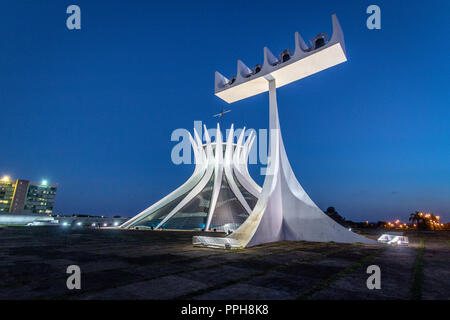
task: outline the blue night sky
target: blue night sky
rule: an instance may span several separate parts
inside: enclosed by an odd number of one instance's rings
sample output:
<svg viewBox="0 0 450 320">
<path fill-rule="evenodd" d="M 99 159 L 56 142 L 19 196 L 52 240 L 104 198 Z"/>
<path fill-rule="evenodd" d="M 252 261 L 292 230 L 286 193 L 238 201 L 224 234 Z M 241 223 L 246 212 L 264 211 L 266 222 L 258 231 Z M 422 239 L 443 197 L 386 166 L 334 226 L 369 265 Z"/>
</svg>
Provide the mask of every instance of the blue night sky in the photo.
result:
<svg viewBox="0 0 450 320">
<path fill-rule="evenodd" d="M 266 128 L 268 124 L 268 98 L 266 93 L 229 106 L 213 95 L 214 73 L 217 69 L 227 77 L 235 74 L 237 58 L 252 66 L 263 61 L 263 46 L 268 46 L 275 54 L 294 46 L 294 32 L 298 31 L 308 40 L 321 32 L 331 33 L 331 14 L 337 13 L 345 34 L 348 62 L 278 90 L 281 123 L 286 149 L 297 177 L 311 197 L 323 209 L 333 205 L 346 219 L 374 221 L 395 218 L 405 219 L 414 210 L 430 211 L 450 220 L 450 118 L 449 1 L 320 1 L 163 1 L 65 1 L 5 0 L 0 3 L 0 134 L 1 140 L 0 173 L 32 180 L 46 179 L 59 183 L 55 212 L 67 214 L 78 213 L 132 216 L 161 198 L 186 180 L 192 172 L 193 165 L 173 165 L 170 154 L 175 142 L 170 141 L 171 132 L 177 128 L 193 129 L 193 120 L 202 120 L 209 128 L 217 124 L 212 115 L 224 107 L 233 109 L 224 119 L 224 126 L 234 123 L 236 127 Z M 80 5 L 82 13 L 82 30 L 70 32 L 66 27 L 66 7 L 71 4 Z M 366 7 L 371 4 L 380 5 L 382 15 L 382 30 L 366 29 Z M 251 165 L 251 172 L 257 182 L 262 183 L 258 165 Z"/>
</svg>

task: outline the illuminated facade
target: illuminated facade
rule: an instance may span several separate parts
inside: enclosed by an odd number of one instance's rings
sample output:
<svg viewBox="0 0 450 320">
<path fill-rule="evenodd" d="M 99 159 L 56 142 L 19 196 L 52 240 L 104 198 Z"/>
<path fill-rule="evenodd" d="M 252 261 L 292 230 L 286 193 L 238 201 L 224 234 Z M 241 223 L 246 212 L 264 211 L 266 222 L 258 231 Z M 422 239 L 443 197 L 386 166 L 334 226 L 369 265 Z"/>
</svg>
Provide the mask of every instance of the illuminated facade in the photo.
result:
<svg viewBox="0 0 450 320">
<path fill-rule="evenodd" d="M 228 79 L 216 71 L 215 78 L 215 95 L 230 104 L 269 91 L 269 125 L 270 131 L 269 160 L 263 187 L 258 187 L 248 173 L 247 166 L 247 158 L 252 140 L 247 139 L 243 145 L 243 133 L 235 145 L 232 130 L 227 140 L 223 144 L 219 126 L 217 132 L 216 140 L 213 144 L 206 131 L 206 144 L 204 144 L 194 129 L 195 139 L 190 137 L 196 160 L 196 167 L 194 173 L 186 183 L 164 198 L 122 225 L 121 228 L 180 229 L 196 229 L 234 231 L 226 237 L 193 236 L 193 245 L 220 248 L 243 248 L 271 242 L 284 241 L 298 241 L 356 243 L 374 243 L 374 241 L 352 232 L 337 223 L 323 212 L 311 199 L 297 180 L 289 162 L 282 137 L 279 119 L 276 92 L 278 88 L 347 61 L 343 33 L 336 16 L 332 15 L 333 34 L 330 40 L 325 33 L 318 35 L 307 45 L 298 32 L 295 36 L 295 51 L 285 50 L 277 57 L 271 53 L 268 48 L 264 48 L 264 62 L 251 69 L 238 59 L 236 75 Z"/>
<path fill-rule="evenodd" d="M 269 163 L 261 194 L 256 205 L 246 221 L 234 232 L 226 238 L 201 236 L 193 236 L 193 245 L 220 248 L 243 248 L 271 242 L 284 241 L 301 241 L 324 242 L 332 241 L 343 243 L 374 243 L 374 241 L 352 232 L 337 223 L 325 214 L 312 200 L 305 191 L 295 176 L 288 159 L 281 133 L 276 92 L 278 88 L 347 61 L 343 33 L 336 16 L 332 15 L 333 33 L 329 41 L 326 34 L 320 34 L 307 45 L 298 32 L 295 36 L 295 49 L 293 53 L 289 50 L 285 50 L 277 57 L 272 54 L 268 48 L 264 48 L 264 63 L 251 69 L 239 60 L 237 66 L 237 74 L 229 79 L 216 72 L 215 79 L 215 95 L 227 102 L 232 103 L 269 91 L 269 122 L 270 134 Z"/>
<path fill-rule="evenodd" d="M 13 197 L 15 188 L 16 182 L 11 180 L 9 177 L 2 177 L 4 178 L 0 180 L 0 213 L 3 212 L 9 212 L 10 210 Z"/>
<path fill-rule="evenodd" d="M 50 184 L 45 180 L 40 183 L 21 179 L 12 180 L 8 177 L 3 177 L 0 181 L 0 212 L 22 213 L 41 214 L 52 214 L 54 206 L 57 188 L 57 184 Z"/>
<path fill-rule="evenodd" d="M 214 143 L 205 127 L 205 142 L 204 144 L 194 128 L 195 141 L 191 136 L 191 143 L 194 153 L 196 167 L 193 174 L 184 184 L 167 196 L 125 223 L 119 228 L 156 229 L 211 230 L 234 231 L 246 220 L 256 205 L 261 189 L 249 175 L 247 167 L 249 152 L 255 137 L 251 134 L 244 140 L 245 129 L 239 133 L 236 144 L 234 141 L 235 133 L 232 125 L 225 142 L 222 138 L 222 134 L 218 124 Z"/>
</svg>

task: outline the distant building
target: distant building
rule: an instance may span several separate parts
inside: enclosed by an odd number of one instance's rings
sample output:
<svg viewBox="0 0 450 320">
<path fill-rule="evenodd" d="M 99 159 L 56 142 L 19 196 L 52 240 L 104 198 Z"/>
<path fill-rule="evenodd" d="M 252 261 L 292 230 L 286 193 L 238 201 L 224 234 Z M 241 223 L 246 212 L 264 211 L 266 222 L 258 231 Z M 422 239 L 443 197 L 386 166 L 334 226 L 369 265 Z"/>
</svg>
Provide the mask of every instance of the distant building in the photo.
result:
<svg viewBox="0 0 450 320">
<path fill-rule="evenodd" d="M 0 181 L 0 212 L 24 213 L 39 214 L 52 214 L 57 190 L 57 184 L 50 184 L 45 180 L 39 183 L 21 179 L 16 180 L 12 180 L 8 177 L 3 177 Z"/>
<path fill-rule="evenodd" d="M 9 212 L 11 205 L 14 193 L 16 182 L 12 181 L 8 177 L 4 176 L 0 181 L 0 212 Z"/>
</svg>

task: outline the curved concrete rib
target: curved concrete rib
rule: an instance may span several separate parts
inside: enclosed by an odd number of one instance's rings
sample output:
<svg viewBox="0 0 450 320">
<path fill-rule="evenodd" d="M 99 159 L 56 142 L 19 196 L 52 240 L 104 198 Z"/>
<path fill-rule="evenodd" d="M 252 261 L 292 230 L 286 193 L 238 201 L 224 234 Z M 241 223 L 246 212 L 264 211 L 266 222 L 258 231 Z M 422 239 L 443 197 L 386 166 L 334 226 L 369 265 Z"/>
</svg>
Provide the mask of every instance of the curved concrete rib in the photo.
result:
<svg viewBox="0 0 450 320">
<path fill-rule="evenodd" d="M 233 142 L 234 128 L 232 124 L 229 134 L 226 145 L 225 158 L 225 162 L 224 171 L 229 185 L 232 191 L 247 212 L 249 215 L 252 210 L 245 199 L 238 187 L 234 179 L 232 172 L 232 162 Z"/>
<path fill-rule="evenodd" d="M 219 194 L 221 189 L 223 169 L 223 148 L 222 150 L 223 141 L 219 123 L 217 125 L 216 137 L 215 150 L 215 154 L 214 167 L 215 165 L 214 174 L 214 184 L 213 191 L 210 204 L 205 230 L 209 230 Z M 206 126 L 205 127 L 205 131 L 207 131 Z"/>
<path fill-rule="evenodd" d="M 200 181 L 188 194 L 156 227 L 157 230 L 159 228 L 168 220 L 180 210 L 202 191 L 209 181 L 213 173 L 214 169 L 214 162 L 208 163 L 206 172 Z M 211 140 L 209 136 L 207 129 L 205 135 L 207 145 L 206 148 L 207 157 L 212 158 L 213 154 Z"/>
<path fill-rule="evenodd" d="M 196 158 L 196 167 L 197 165 L 197 164 L 201 164 L 204 167 L 208 166 L 207 165 L 207 159 L 201 138 L 200 138 L 198 133 L 194 127 L 194 133 L 195 139 L 199 153 L 199 159 Z M 197 162 L 198 161 L 200 162 Z"/>
<path fill-rule="evenodd" d="M 248 169 L 248 165 L 247 165 L 250 152 L 251 149 L 254 142 L 256 138 L 256 134 L 254 136 L 252 131 L 243 147 L 242 153 L 240 155 L 239 165 L 241 173 L 247 178 L 251 177 L 250 176 Z M 256 185 L 254 187 L 260 191 L 260 187 Z"/>
<path fill-rule="evenodd" d="M 253 195 L 258 198 L 259 198 L 262 190 L 260 186 L 252 179 L 248 171 L 248 167 L 247 166 L 249 154 L 252 145 L 255 140 L 256 136 L 253 136 L 253 132 L 251 132 L 244 145 L 242 148 L 241 153 L 237 155 L 237 160 L 234 161 L 234 168 L 235 168 L 234 172 L 240 184 L 246 189 Z"/>
<path fill-rule="evenodd" d="M 246 127 L 244 127 L 241 132 L 237 140 L 237 141 L 233 157 L 233 162 L 235 165 L 239 165 L 240 154 L 242 150 L 242 145 L 245 134 Z"/>
<path fill-rule="evenodd" d="M 354 233 L 348 230 L 334 221 L 318 208 L 306 193 L 296 178 L 289 163 L 282 138 L 277 108 L 275 80 L 269 80 L 269 90 L 271 142 L 269 149 L 270 157 L 268 172 L 261 197 L 252 213 L 252 219 L 248 219 L 229 237 L 236 240 L 244 247 L 253 246 L 264 243 L 286 240 L 301 240 L 317 242 L 325 242 L 330 241 L 346 243 L 360 242 L 365 243 L 374 243 L 374 241 Z"/>
<path fill-rule="evenodd" d="M 233 172 L 238 182 L 255 197 L 259 198 L 261 191 L 261 187 L 252 179 L 248 173 L 248 169 L 246 168 L 249 154 L 249 148 L 245 149 L 245 146 L 252 137 L 254 131 L 251 131 L 249 136 L 246 141 L 244 147 L 242 144 L 245 136 L 245 132 L 246 128 L 244 127 L 241 132 L 238 138 L 232 158 L 232 162 L 230 164 L 230 173 L 231 177 Z M 251 149 L 252 140 L 250 143 L 250 147 Z M 242 158 L 241 154 L 245 154 Z M 234 182 L 234 176 L 233 179 Z"/>
</svg>

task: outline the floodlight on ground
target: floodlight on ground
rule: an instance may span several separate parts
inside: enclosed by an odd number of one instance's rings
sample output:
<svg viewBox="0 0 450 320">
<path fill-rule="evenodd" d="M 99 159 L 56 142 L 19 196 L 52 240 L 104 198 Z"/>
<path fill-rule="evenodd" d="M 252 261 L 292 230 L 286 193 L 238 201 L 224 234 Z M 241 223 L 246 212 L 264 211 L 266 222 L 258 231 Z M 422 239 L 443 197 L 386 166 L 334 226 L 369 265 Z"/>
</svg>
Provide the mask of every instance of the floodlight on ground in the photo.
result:
<svg viewBox="0 0 450 320">
<path fill-rule="evenodd" d="M 409 240 L 408 237 L 402 235 L 388 234 L 383 234 L 376 240 L 379 242 L 389 244 L 391 245 L 406 246 L 409 244 Z"/>
</svg>

